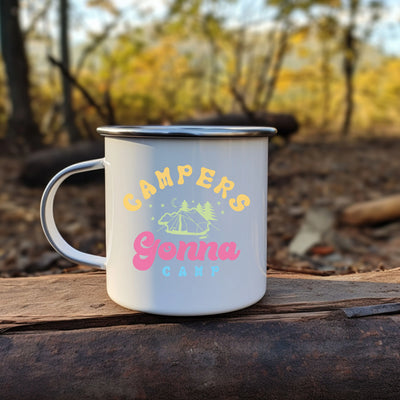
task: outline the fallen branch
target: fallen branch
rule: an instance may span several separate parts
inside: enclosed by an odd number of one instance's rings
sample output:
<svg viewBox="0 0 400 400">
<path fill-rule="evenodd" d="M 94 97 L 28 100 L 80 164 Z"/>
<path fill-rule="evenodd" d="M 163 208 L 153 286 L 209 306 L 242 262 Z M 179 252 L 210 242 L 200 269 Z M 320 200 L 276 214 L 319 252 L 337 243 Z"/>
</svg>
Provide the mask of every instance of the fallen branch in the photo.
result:
<svg viewBox="0 0 400 400">
<path fill-rule="evenodd" d="M 392 221 L 400 218 L 400 194 L 398 194 L 375 200 L 357 203 L 354 204 L 344 209 L 341 216 L 341 221 L 346 224 L 355 226 L 370 225 L 375 225 L 379 223 Z"/>
</svg>

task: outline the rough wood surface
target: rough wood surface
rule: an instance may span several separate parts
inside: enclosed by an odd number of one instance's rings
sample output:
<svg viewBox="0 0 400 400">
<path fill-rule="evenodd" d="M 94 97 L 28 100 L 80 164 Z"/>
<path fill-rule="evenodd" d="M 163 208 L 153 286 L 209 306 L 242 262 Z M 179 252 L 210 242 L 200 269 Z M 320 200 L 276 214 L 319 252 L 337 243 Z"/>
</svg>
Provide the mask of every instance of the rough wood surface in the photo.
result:
<svg viewBox="0 0 400 400">
<path fill-rule="evenodd" d="M 341 308 L 351 306 L 400 302 L 400 269 L 390 271 L 344 277 L 317 278 L 269 271 L 268 294 L 256 305 L 245 310 L 213 317 L 181 318 L 160 317 L 127 310 L 109 301 L 105 289 L 105 276 L 103 272 L 75 275 L 0 280 L 0 350 L 2 357 L 0 369 L 0 398 L 9 399 L 188 399 L 218 398 L 229 399 L 265 398 L 294 399 L 400 399 L 400 314 L 352 319 L 346 318 Z"/>
<path fill-rule="evenodd" d="M 95 323 L 102 325 L 102 319 L 128 320 L 132 323 L 151 320 L 158 321 L 161 317 L 129 310 L 119 306 L 108 298 L 106 291 L 105 273 L 101 271 L 87 274 L 71 274 L 39 277 L 0 279 L 0 329 L 7 329 L 18 326 L 52 323 L 59 321 L 69 321 L 71 328 L 76 324 L 83 325 L 93 319 L 91 327 Z M 400 269 L 389 271 L 349 275 L 338 277 L 315 278 L 309 275 L 284 273 L 269 271 L 267 295 L 257 304 L 247 309 L 233 313 L 226 314 L 222 317 L 236 318 L 240 316 L 258 315 L 264 318 L 269 314 L 288 313 L 310 311 L 328 311 L 348 306 L 362 305 L 389 302 L 400 299 Z M 367 282 L 357 282 L 356 279 L 365 279 Z"/>
</svg>

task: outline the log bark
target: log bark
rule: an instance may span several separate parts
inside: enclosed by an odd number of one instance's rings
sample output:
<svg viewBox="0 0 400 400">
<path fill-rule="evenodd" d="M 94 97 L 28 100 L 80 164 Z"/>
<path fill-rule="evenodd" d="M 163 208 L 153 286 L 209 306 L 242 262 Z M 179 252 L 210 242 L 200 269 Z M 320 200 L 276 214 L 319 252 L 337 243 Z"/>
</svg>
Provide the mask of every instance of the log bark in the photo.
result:
<svg viewBox="0 0 400 400">
<path fill-rule="evenodd" d="M 357 203 L 349 206 L 342 211 L 341 220 L 345 224 L 357 226 L 370 225 L 374 225 L 395 220 L 400 218 L 400 195 L 395 195 L 375 200 Z"/>
</svg>

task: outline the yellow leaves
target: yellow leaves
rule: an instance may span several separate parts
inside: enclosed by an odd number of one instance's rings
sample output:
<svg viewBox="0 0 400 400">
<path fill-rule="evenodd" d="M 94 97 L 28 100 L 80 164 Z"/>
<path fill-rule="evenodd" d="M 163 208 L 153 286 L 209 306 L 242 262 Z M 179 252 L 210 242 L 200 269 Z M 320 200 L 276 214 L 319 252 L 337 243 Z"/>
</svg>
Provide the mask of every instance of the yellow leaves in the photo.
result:
<svg viewBox="0 0 400 400">
<path fill-rule="evenodd" d="M 299 46 L 297 50 L 297 55 L 301 58 L 306 58 L 310 56 L 310 49 L 307 47 L 303 46 Z"/>
<path fill-rule="evenodd" d="M 310 45 L 309 38 L 310 30 L 309 26 L 305 26 L 298 29 L 293 33 L 291 35 L 289 39 L 290 47 L 296 50 L 297 55 L 301 58 L 306 58 L 310 56 Z"/>
<path fill-rule="evenodd" d="M 188 107 L 192 107 L 191 102 L 192 93 L 189 76 L 191 70 L 188 57 L 178 47 L 178 42 L 174 36 L 166 35 L 153 42 L 148 42 L 138 50 L 138 47 L 124 37 L 119 38 L 108 58 L 114 60 L 112 70 L 113 79 L 112 86 L 112 97 L 117 113 L 117 120 L 121 123 L 142 123 L 155 122 L 160 123 L 164 120 L 172 121 L 177 116 L 183 117 L 188 111 Z M 110 74 L 110 64 L 103 66 L 105 76 Z M 101 84 L 97 88 L 102 89 Z"/>
<path fill-rule="evenodd" d="M 279 91 L 283 92 L 287 90 L 293 85 L 293 81 L 298 78 L 298 73 L 292 70 L 286 68 L 282 68 L 278 82 L 276 87 L 277 91 Z"/>
<path fill-rule="evenodd" d="M 390 58 L 386 63 L 385 67 L 387 71 L 387 74 L 392 78 L 397 77 L 397 82 L 399 82 L 400 81 L 399 77 L 400 65 L 400 59 L 396 58 Z"/>
<path fill-rule="evenodd" d="M 87 0 L 85 4 L 89 7 L 97 7 L 109 12 L 110 13 L 115 16 L 119 15 L 120 13 L 118 9 L 116 8 L 111 0 Z"/>
<path fill-rule="evenodd" d="M 308 27 L 303 27 L 299 29 L 294 33 L 292 34 L 290 39 L 291 43 L 291 44 L 296 45 L 303 43 L 307 39 L 309 32 L 309 27 L 307 26 Z"/>
<path fill-rule="evenodd" d="M 318 3 L 318 4 L 322 5 L 326 5 L 332 7 L 340 7 L 341 5 L 341 0 L 319 0 Z"/>
</svg>

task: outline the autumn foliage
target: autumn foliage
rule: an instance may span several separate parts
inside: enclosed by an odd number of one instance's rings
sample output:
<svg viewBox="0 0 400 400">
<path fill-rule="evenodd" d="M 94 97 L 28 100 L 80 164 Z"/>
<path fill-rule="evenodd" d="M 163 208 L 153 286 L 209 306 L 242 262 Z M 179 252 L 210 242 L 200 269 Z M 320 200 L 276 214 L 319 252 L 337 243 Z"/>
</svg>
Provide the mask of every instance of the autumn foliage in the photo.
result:
<svg viewBox="0 0 400 400">
<path fill-rule="evenodd" d="M 104 23 L 103 31 L 87 32 L 84 42 L 73 41 L 74 31 L 70 27 L 70 52 L 72 61 L 68 70 L 75 122 L 83 139 L 95 136 L 95 127 L 106 124 L 160 124 L 215 113 L 272 111 L 294 113 L 305 130 L 315 130 L 329 134 L 339 133 L 351 105 L 351 131 L 359 133 L 394 132 L 400 121 L 398 110 L 400 87 L 400 57 L 389 55 L 369 41 L 374 25 L 384 12 L 384 2 L 332 1 L 301 2 L 269 1 L 262 5 L 263 14 L 245 7 L 246 1 L 170 1 L 161 17 L 154 9 L 134 24 L 122 23 L 122 12 L 110 1 L 89 1 L 84 6 L 88 10 L 99 8 L 108 15 L 112 23 Z M 38 22 L 24 35 L 25 47 L 29 59 L 32 103 L 34 118 L 39 126 L 45 143 L 68 142 L 62 115 L 62 100 L 61 71 L 56 61 L 50 62 L 48 49 L 57 45 L 50 28 L 46 37 Z M 0 137 L 5 135 L 10 107 L 5 69 L 0 70 Z M 59 6 L 56 1 L 41 1 L 28 16 L 31 22 L 37 17 L 37 22 L 46 17 L 44 5 Z M 230 11 L 241 7 L 249 13 L 239 14 L 241 19 L 229 17 Z M 359 15 L 368 20 L 368 29 L 362 25 Z M 68 8 L 71 14 L 77 5 L 71 1 Z"/>
</svg>

